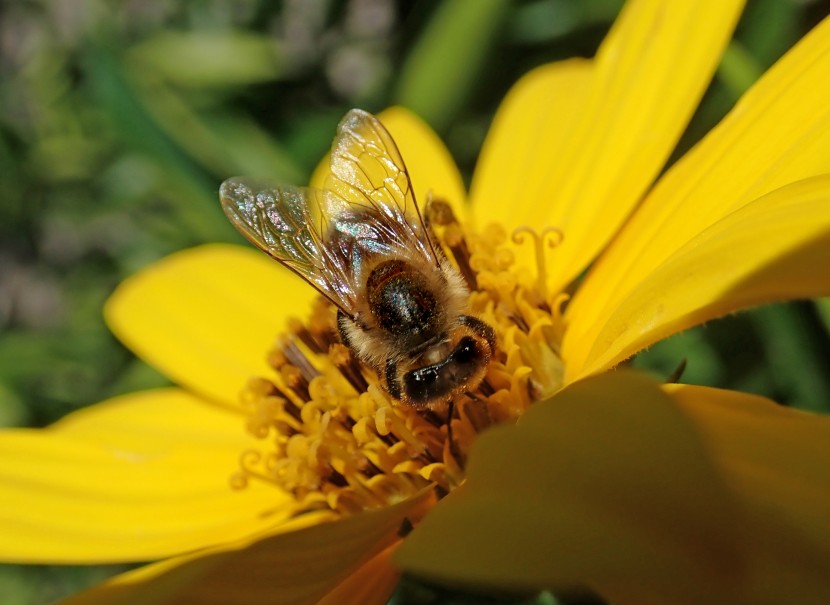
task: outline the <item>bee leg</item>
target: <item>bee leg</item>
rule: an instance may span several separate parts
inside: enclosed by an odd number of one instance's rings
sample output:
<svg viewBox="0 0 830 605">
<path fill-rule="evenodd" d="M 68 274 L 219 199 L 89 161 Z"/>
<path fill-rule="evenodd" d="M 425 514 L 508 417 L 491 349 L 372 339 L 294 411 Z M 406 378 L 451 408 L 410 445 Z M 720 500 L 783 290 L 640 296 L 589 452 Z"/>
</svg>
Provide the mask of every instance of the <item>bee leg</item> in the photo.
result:
<svg viewBox="0 0 830 605">
<path fill-rule="evenodd" d="M 488 345 L 490 346 L 491 352 L 495 352 L 496 338 L 494 329 L 489 325 L 476 317 L 467 315 L 461 315 L 458 319 L 461 324 L 469 328 L 480 337 L 487 341 Z"/>
<path fill-rule="evenodd" d="M 397 365 L 393 359 L 388 359 L 385 368 L 385 379 L 387 390 L 392 397 L 399 400 L 401 399 L 401 386 L 397 374 Z"/>
</svg>

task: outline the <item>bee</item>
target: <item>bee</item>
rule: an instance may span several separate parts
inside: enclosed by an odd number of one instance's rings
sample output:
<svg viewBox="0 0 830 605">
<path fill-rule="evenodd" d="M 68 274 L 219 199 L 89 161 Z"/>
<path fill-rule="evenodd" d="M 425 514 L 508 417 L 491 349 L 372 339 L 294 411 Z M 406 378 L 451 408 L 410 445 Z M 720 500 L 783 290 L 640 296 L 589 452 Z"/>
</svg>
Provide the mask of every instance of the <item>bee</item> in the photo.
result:
<svg viewBox="0 0 830 605">
<path fill-rule="evenodd" d="M 384 389 L 404 405 L 430 409 L 453 400 L 457 394 L 474 391 L 482 381 L 497 344 L 493 328 L 482 320 L 464 313 L 469 292 L 458 269 L 451 263 L 426 224 L 418 207 L 409 174 L 395 142 L 380 121 L 368 113 L 354 108 L 341 120 L 332 146 L 329 173 L 322 189 L 281 185 L 268 187 L 246 179 L 232 178 L 221 184 L 220 196 L 223 210 L 235 227 L 252 243 L 308 282 L 336 307 L 339 337 L 354 355 L 376 371 Z"/>
</svg>

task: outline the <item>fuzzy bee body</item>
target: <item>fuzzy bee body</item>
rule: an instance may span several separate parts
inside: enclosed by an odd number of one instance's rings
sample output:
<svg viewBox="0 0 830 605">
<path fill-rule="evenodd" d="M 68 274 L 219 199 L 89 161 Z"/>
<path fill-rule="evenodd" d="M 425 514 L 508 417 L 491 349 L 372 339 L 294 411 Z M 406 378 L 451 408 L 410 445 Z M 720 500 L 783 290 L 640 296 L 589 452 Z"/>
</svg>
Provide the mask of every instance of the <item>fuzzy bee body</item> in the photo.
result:
<svg viewBox="0 0 830 605">
<path fill-rule="evenodd" d="M 463 279 L 424 225 L 406 168 L 394 141 L 377 119 L 365 112 L 352 109 L 341 122 L 332 149 L 330 173 L 323 189 L 284 186 L 266 187 L 239 178 L 224 182 L 219 195 L 226 215 L 247 239 L 310 283 L 338 308 L 338 329 L 341 339 L 359 359 L 375 369 L 389 395 L 405 404 L 420 407 L 431 407 L 451 400 L 456 394 L 479 387 L 496 344 L 492 327 L 465 312 L 469 292 Z"/>
</svg>

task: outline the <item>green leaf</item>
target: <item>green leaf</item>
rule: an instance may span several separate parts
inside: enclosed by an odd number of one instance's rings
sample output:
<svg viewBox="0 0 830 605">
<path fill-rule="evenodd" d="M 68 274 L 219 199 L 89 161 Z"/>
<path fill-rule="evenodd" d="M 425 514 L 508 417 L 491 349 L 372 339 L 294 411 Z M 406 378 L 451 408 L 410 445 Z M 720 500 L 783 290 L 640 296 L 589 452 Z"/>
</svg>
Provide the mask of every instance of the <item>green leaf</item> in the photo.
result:
<svg viewBox="0 0 830 605">
<path fill-rule="evenodd" d="M 808 410 L 827 413 L 830 409 L 830 375 L 827 371 L 828 364 L 818 340 L 827 338 L 826 334 L 817 334 L 815 325 L 811 323 L 806 315 L 807 309 L 799 305 L 778 304 L 763 306 L 753 311 L 749 316 L 760 335 L 767 363 L 764 366 L 764 372 L 771 377 L 781 392 L 788 395 L 786 403 Z"/>
<path fill-rule="evenodd" d="M 447 128 L 470 93 L 486 66 L 488 51 L 503 25 L 509 2 L 505 0 L 450 0 L 439 4 L 433 17 L 404 63 L 395 96 L 395 101 L 413 110 L 440 132 Z"/>
<path fill-rule="evenodd" d="M 252 32 L 236 31 L 214 31 L 202 30 L 186 32 L 164 31 L 142 42 L 131 49 L 132 59 L 144 64 L 146 68 L 160 75 L 170 83 L 193 88 L 241 86 L 278 79 L 282 74 L 278 49 L 273 39 Z"/>
<path fill-rule="evenodd" d="M 169 137 L 195 160 L 212 173 L 222 175 L 222 180 L 231 176 L 248 175 L 268 177 L 279 181 L 299 183 L 303 173 L 292 159 L 290 154 L 265 132 L 251 119 L 219 110 L 198 110 L 185 96 L 151 74 L 142 72 L 140 63 L 130 63 L 131 80 L 142 83 L 136 91 L 143 105 Z"/>
<path fill-rule="evenodd" d="M 87 55 L 88 70 L 94 92 L 111 123 L 126 145 L 153 161 L 165 178 L 166 191 L 174 202 L 175 217 L 165 217 L 169 221 L 177 221 L 181 229 L 188 231 L 195 242 L 213 241 L 223 239 L 230 233 L 218 203 L 218 183 L 207 177 L 187 154 L 163 130 L 142 104 L 122 63 L 100 45 L 94 45 Z"/>
</svg>

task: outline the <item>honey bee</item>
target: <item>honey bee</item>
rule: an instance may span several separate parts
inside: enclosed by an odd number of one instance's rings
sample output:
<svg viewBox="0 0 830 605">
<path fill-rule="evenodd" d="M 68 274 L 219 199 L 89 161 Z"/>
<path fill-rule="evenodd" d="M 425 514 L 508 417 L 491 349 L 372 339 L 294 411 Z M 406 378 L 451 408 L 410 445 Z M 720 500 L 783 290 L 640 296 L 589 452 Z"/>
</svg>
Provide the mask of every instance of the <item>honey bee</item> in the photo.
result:
<svg viewBox="0 0 830 605">
<path fill-rule="evenodd" d="M 354 108 L 340 121 L 331 151 L 330 171 L 322 189 L 279 185 L 268 187 L 243 179 L 229 179 L 221 185 L 220 196 L 223 210 L 232 223 L 252 243 L 311 284 L 337 308 L 337 325 L 341 340 L 361 360 L 374 369 L 387 393 L 403 404 L 427 409 L 451 402 L 458 393 L 474 391 L 481 383 L 496 346 L 495 332 L 486 322 L 465 313 L 468 291 L 460 272 L 449 260 L 422 218 L 404 161 L 391 135 L 373 115 Z"/>
</svg>

